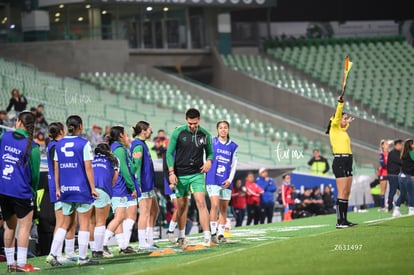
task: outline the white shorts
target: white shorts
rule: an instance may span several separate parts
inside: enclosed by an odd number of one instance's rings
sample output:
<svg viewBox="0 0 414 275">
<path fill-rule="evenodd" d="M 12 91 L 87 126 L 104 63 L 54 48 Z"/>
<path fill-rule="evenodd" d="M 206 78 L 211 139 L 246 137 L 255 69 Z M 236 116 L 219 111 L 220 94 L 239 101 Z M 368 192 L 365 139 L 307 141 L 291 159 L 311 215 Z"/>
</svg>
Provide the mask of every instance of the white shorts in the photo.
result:
<svg viewBox="0 0 414 275">
<path fill-rule="evenodd" d="M 224 189 L 217 185 L 209 184 L 205 186 L 207 187 L 206 188 L 207 192 L 210 197 L 213 196 L 219 196 L 220 200 L 230 200 L 231 198 L 231 190 L 229 189 Z"/>
</svg>

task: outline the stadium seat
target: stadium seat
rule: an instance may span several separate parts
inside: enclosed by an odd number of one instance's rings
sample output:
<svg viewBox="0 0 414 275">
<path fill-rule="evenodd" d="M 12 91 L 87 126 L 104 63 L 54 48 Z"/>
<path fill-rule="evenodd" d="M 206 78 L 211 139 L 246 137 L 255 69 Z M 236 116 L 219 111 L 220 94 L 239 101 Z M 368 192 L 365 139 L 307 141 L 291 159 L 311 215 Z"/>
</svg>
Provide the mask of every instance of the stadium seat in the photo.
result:
<svg viewBox="0 0 414 275">
<path fill-rule="evenodd" d="M 404 87 L 404 91 L 401 95 L 401 101 L 414 101 L 411 96 L 414 80 L 412 76 L 414 72 L 414 51 L 402 36 L 382 36 L 378 37 L 367 37 L 319 39 L 307 39 L 303 43 L 297 42 L 294 47 L 288 44 L 268 43 L 266 45 L 280 45 L 272 48 L 267 47 L 267 54 L 279 60 L 304 71 L 314 77 L 318 78 L 321 82 L 331 86 L 334 91 L 339 89 L 343 63 L 343 53 L 347 53 L 355 63 L 347 86 L 347 94 L 357 102 L 371 109 L 374 114 L 360 113 L 355 114 L 370 119 L 376 119 L 374 113 L 382 114 L 391 122 L 395 121 L 395 115 L 391 112 L 385 112 L 383 107 L 378 106 L 378 97 L 389 105 L 389 89 L 379 90 L 388 83 L 395 82 L 394 87 Z M 278 87 L 294 88 L 294 87 L 277 82 Z M 409 119 L 408 110 L 403 110 L 405 119 Z M 303 96 L 313 97 L 312 94 L 302 93 Z M 404 121 L 404 125 L 412 124 L 412 121 Z M 326 98 L 320 101 L 326 103 Z"/>
</svg>

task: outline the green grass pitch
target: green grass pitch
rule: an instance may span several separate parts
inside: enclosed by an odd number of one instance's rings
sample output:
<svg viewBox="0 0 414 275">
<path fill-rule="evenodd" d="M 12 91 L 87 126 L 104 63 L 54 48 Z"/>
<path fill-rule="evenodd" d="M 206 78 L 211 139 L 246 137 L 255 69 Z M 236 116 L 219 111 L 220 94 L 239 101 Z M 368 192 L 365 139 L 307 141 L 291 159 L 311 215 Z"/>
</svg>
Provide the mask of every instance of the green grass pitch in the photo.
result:
<svg viewBox="0 0 414 275">
<path fill-rule="evenodd" d="M 360 224 L 354 228 L 340 229 L 335 229 L 335 215 L 320 216 L 283 222 L 254 226 L 234 228 L 230 231 L 234 243 L 220 245 L 204 249 L 184 252 L 175 249 L 176 253 L 157 257 L 152 257 L 146 254 L 118 256 L 116 252 L 116 246 L 112 248 L 116 257 L 100 260 L 100 265 L 79 267 L 74 264 L 57 267 L 50 267 L 45 262 L 45 256 L 27 260 L 30 263 L 43 269 L 40 274 L 163 274 L 256 274 L 414 274 L 414 216 L 404 216 L 400 218 L 391 218 L 391 213 L 378 212 L 376 208 L 364 213 L 349 213 L 349 220 Z M 201 236 L 191 236 L 189 241 L 195 243 L 201 241 Z M 171 247 L 165 240 L 157 242 L 161 247 Z M 0 263 L 0 273 L 7 270 L 6 263 Z M 402 213 L 406 213 L 406 208 L 402 208 Z"/>
</svg>

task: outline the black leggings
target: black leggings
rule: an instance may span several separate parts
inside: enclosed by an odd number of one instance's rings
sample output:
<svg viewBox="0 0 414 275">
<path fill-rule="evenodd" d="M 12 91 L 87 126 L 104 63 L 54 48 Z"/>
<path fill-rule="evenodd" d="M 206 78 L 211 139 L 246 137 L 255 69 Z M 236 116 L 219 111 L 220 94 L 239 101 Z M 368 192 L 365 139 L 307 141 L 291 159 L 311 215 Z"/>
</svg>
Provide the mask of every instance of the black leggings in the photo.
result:
<svg viewBox="0 0 414 275">
<path fill-rule="evenodd" d="M 248 214 L 247 223 L 246 225 L 250 225 L 253 219 L 254 222 L 254 225 L 256 225 L 259 223 L 260 217 L 260 206 L 258 205 L 247 205 L 247 210 Z"/>
<path fill-rule="evenodd" d="M 263 225 L 267 217 L 267 223 L 272 223 L 273 214 L 274 210 L 274 204 L 272 203 L 270 204 L 262 204 L 260 207 L 261 214 L 260 215 L 260 223 Z"/>
</svg>

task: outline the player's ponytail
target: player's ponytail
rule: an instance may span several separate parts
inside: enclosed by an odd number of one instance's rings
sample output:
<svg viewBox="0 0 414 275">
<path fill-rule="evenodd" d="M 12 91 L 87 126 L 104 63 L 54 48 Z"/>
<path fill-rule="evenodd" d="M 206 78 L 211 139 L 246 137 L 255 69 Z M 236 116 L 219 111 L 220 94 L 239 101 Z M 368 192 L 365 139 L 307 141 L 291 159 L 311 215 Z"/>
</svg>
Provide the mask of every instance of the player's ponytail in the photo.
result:
<svg viewBox="0 0 414 275">
<path fill-rule="evenodd" d="M 64 132 L 64 125 L 60 122 L 51 122 L 53 123 L 49 124 L 48 131 L 48 137 L 52 140 L 56 140 L 56 139 L 63 130 Z"/>
<path fill-rule="evenodd" d="M 134 137 L 134 138 L 139 135 L 142 131 L 144 131 L 148 129 L 150 125 L 148 122 L 144 121 L 138 121 L 136 125 L 132 127 L 133 133 L 132 132 L 132 137 Z"/>
<path fill-rule="evenodd" d="M 29 164 L 30 158 L 30 153 L 33 142 L 34 137 L 35 125 L 35 116 L 29 111 L 24 111 L 19 114 L 18 119 L 23 125 L 23 126 L 28 133 L 29 136 L 27 140 L 27 143 L 24 154 L 23 154 L 22 158 L 23 160 L 26 155 L 27 157 L 27 162 L 25 162 L 25 166 Z"/>
<path fill-rule="evenodd" d="M 125 130 L 123 126 L 112 126 L 109 135 L 107 137 L 109 145 L 110 145 L 117 141 L 120 141 L 120 137 L 123 133 L 124 135 Z"/>
<path fill-rule="evenodd" d="M 328 134 L 329 135 L 330 130 L 332 122 L 332 117 L 329 121 L 328 125 L 326 129 L 325 134 Z"/>
<path fill-rule="evenodd" d="M 106 143 L 102 143 L 98 144 L 94 151 L 95 155 L 102 155 L 108 158 L 108 159 L 112 165 L 112 166 L 117 167 L 119 166 L 118 161 L 118 159 L 112 154 L 110 146 Z"/>
<path fill-rule="evenodd" d="M 80 129 L 83 124 L 81 117 L 77 115 L 72 115 L 68 117 L 66 121 L 66 125 L 68 130 L 69 135 L 76 135 L 77 133 Z"/>
<path fill-rule="evenodd" d="M 409 156 L 409 152 L 412 150 L 411 147 L 414 142 L 412 138 L 411 140 L 410 138 L 405 140 L 403 146 L 403 150 L 401 151 L 400 158 L 403 159 L 407 159 Z"/>
</svg>

